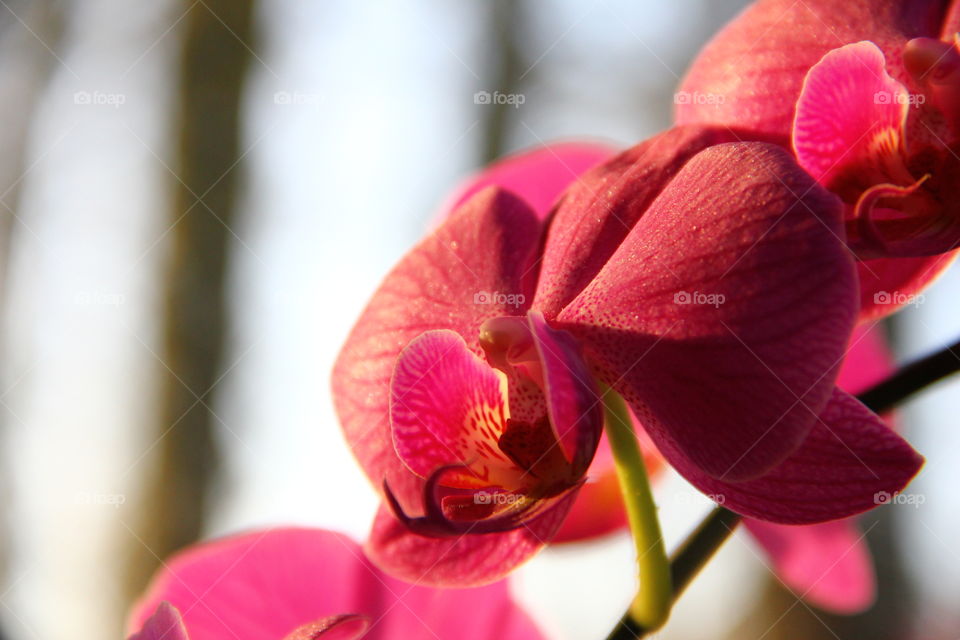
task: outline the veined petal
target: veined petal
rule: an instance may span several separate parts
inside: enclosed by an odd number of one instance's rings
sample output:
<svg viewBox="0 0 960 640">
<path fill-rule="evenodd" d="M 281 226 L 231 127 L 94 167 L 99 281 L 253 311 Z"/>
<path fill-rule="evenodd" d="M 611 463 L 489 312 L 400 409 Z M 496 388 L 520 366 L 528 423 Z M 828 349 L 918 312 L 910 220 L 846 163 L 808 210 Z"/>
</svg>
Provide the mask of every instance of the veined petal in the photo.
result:
<svg viewBox="0 0 960 640">
<path fill-rule="evenodd" d="M 654 202 L 598 276 L 559 316 L 559 325 L 578 336 L 601 378 L 625 397 L 663 455 L 683 473 L 692 468 L 734 481 L 763 474 L 801 445 L 830 396 L 856 312 L 856 283 L 852 259 L 841 241 L 839 200 L 817 186 L 783 149 L 761 143 L 715 145 L 692 159 Z"/>
<path fill-rule="evenodd" d="M 769 557 L 773 569 L 781 580 L 798 595 L 824 609 L 840 613 L 855 613 L 868 607 L 874 599 L 876 588 L 871 554 L 855 517 L 813 525 L 781 525 L 747 518 L 744 524 Z M 878 327 L 862 324 L 854 331 L 838 379 L 838 385 L 849 393 L 858 393 L 879 382 L 894 370 L 892 357 L 884 341 L 882 332 Z"/>
<path fill-rule="evenodd" d="M 797 100 L 806 74 L 827 52 L 844 44 L 870 40 L 886 53 L 899 53 L 906 41 L 917 36 L 938 37 L 944 15 L 943 1 L 938 0 L 851 0 L 837 3 L 833 0 L 760 0 L 751 4 L 711 40 L 698 56 L 681 84 L 681 95 L 714 96 L 713 100 L 678 100 L 675 111 L 677 123 L 699 123 L 741 127 L 785 145 L 789 143 Z M 905 82 L 907 74 L 899 60 L 891 60 L 890 70 L 896 79 Z"/>
<path fill-rule="evenodd" d="M 576 494 L 575 489 L 568 492 L 553 506 L 522 526 L 505 532 L 472 535 L 468 532 L 454 537 L 429 537 L 416 534 L 397 519 L 389 507 L 381 505 L 365 548 L 368 556 L 384 571 L 402 580 L 435 587 L 466 587 L 488 584 L 504 576 L 538 552 L 554 535 L 568 512 Z"/>
<path fill-rule="evenodd" d="M 540 312 L 530 311 L 529 318 L 532 334 L 543 369 L 545 393 L 551 426 L 567 460 L 572 466 L 571 475 L 577 480 L 591 463 L 603 428 L 603 410 L 592 374 L 583 357 L 581 348 L 571 334 L 550 328 Z"/>
<path fill-rule="evenodd" d="M 535 259 L 540 239 L 540 225 L 527 205 L 508 193 L 491 188 L 476 194 L 439 228 L 405 256 L 388 275 L 360 317 L 340 353 L 333 372 L 333 399 L 345 436 L 368 476 L 378 488 L 386 476 L 410 472 L 395 453 L 389 421 L 389 393 L 391 377 L 400 351 L 424 331 L 446 329 L 458 333 L 479 356 L 479 326 L 489 318 L 523 313 L 532 298 L 532 283 L 536 276 Z M 420 504 L 420 490 L 406 494 L 389 478 L 406 509 Z"/>
<path fill-rule="evenodd" d="M 921 467 L 923 459 L 911 446 L 851 395 L 836 389 L 812 431 L 799 449 L 769 473 L 759 478 L 740 482 L 721 482 L 700 472 L 684 473 L 688 480 L 708 495 L 723 496 L 724 506 L 744 515 L 782 524 L 812 524 L 847 517 L 873 508 L 904 487 Z"/>
<path fill-rule="evenodd" d="M 674 127 L 625 151 L 589 172 L 572 184 L 559 204 L 548 229 L 540 280 L 534 306 L 548 318 L 554 317 L 600 270 L 663 188 L 689 159 L 708 146 L 739 139 L 735 133 L 725 128 L 717 129 L 699 126 Z"/>
<path fill-rule="evenodd" d="M 401 352 L 391 382 L 390 416 L 394 443 L 398 455 L 411 470 L 424 479 L 439 467 L 450 465 L 468 465 L 471 473 L 458 474 L 475 486 L 504 485 L 522 472 L 499 448 L 498 441 L 509 417 L 505 376 L 469 350 L 463 338 L 452 330 L 427 331 L 415 339 Z"/>
<path fill-rule="evenodd" d="M 838 192 L 851 188 L 858 194 L 870 186 L 883 182 L 908 186 L 915 181 L 906 170 L 904 131 L 909 105 L 907 88 L 886 73 L 884 53 L 872 42 L 859 42 L 841 47 L 828 53 L 807 73 L 797 105 L 793 134 L 793 145 L 799 164 L 821 183 Z"/>
<path fill-rule="evenodd" d="M 163 601 L 156 608 L 153 614 L 143 622 L 142 627 L 138 632 L 129 636 L 128 640 L 190 640 L 180 614 L 169 602 Z"/>
<path fill-rule="evenodd" d="M 570 184 L 580 180 L 580 176 L 615 154 L 616 150 L 611 146 L 595 142 L 571 142 L 554 143 L 509 155 L 495 162 L 467 180 L 455 193 L 447 206 L 443 208 L 444 216 L 468 200 L 476 193 L 490 186 L 495 186 L 511 192 L 525 201 L 541 220 L 545 219 L 562 193 Z"/>
<path fill-rule="evenodd" d="M 862 532 L 853 519 L 845 519 L 813 525 L 780 525 L 747 518 L 744 523 L 748 530 L 770 555 L 773 569 L 781 581 L 799 596 L 823 609 L 842 614 L 858 613 L 871 605 L 875 597 L 875 578 L 870 554 Z"/>
<path fill-rule="evenodd" d="M 861 292 L 860 317 L 861 321 L 876 320 L 886 316 L 909 304 L 913 304 L 922 299 L 918 297 L 921 292 L 941 275 L 956 259 L 960 252 L 954 251 L 934 256 L 915 258 L 884 258 L 864 261 L 857 264 Z"/>
</svg>

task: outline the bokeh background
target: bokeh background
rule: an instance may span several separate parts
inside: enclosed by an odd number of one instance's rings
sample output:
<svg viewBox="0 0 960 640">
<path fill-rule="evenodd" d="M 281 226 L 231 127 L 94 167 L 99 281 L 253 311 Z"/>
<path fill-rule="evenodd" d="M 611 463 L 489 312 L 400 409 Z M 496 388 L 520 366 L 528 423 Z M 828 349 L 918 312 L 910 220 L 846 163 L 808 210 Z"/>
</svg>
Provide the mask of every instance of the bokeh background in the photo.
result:
<svg viewBox="0 0 960 640">
<path fill-rule="evenodd" d="M 0 596 L 0 639 L 121 638 L 123 613 L 165 554 L 194 540 L 256 526 L 296 523 L 323 525 L 363 539 L 377 501 L 341 439 L 331 405 L 328 376 L 338 347 L 377 282 L 421 233 L 456 184 L 493 157 L 548 141 L 578 137 L 629 145 L 669 125 L 674 87 L 699 46 L 745 3 L 719 0 L 391 0 L 300 2 L 293 0 L 0 0 Z M 960 431 L 957 420 L 960 381 L 930 390 L 902 413 L 903 428 L 929 461 L 909 492 L 925 497 L 922 505 L 887 505 L 863 521 L 879 564 L 880 600 L 868 614 L 841 620 L 808 606 L 774 580 L 753 542 L 736 535 L 683 599 L 661 638 L 803 638 L 960 638 L 960 496 Z M 558 639 L 601 638 L 633 593 L 631 547 L 624 535 L 547 551 L 516 573 L 512 588 L 545 629 Z M 917 304 L 886 325 L 899 361 L 908 360 L 956 338 L 960 275 L 948 272 Z M 669 546 L 673 546 L 709 508 L 708 502 L 672 476 L 656 488 Z M 522 104 L 476 104 L 481 90 L 522 96 Z"/>
</svg>

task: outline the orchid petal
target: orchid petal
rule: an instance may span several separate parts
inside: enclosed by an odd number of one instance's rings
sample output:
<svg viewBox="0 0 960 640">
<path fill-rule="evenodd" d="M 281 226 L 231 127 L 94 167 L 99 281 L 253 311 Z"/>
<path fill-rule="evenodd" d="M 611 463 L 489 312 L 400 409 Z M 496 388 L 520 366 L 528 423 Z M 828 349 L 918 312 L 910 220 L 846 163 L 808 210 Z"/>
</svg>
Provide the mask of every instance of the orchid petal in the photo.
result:
<svg viewBox="0 0 960 640">
<path fill-rule="evenodd" d="M 529 312 L 529 320 L 535 344 L 543 367 L 544 385 L 551 425 L 567 460 L 572 464 L 571 476 L 578 479 L 591 463 L 603 428 L 603 410 L 592 374 L 583 357 L 581 348 L 571 334 L 550 328 L 540 312 Z"/>
<path fill-rule="evenodd" d="M 813 430 L 798 450 L 765 476 L 742 482 L 723 482 L 697 472 L 683 474 L 696 486 L 707 495 L 722 496 L 723 506 L 744 515 L 782 524 L 812 524 L 847 517 L 870 509 L 886 501 L 884 497 L 900 491 L 921 467 L 923 459 L 910 445 L 852 396 L 836 388 Z"/>
<path fill-rule="evenodd" d="M 467 180 L 450 199 L 450 204 L 442 209 L 446 214 L 467 201 L 478 192 L 490 186 L 496 186 L 513 193 L 523 199 L 541 220 L 545 219 L 564 190 L 572 183 L 578 181 L 583 174 L 615 154 L 615 149 L 607 145 L 593 142 L 559 142 L 510 155 L 495 162 Z"/>
<path fill-rule="evenodd" d="M 442 538 L 428 537 L 415 533 L 397 519 L 389 507 L 381 506 L 364 551 L 381 569 L 398 578 L 418 584 L 439 587 L 459 587 L 483 585 L 501 578 L 534 555 L 553 537 L 573 503 L 576 493 L 576 489 L 563 493 L 563 498 L 533 519 L 514 529 L 503 532 L 472 535 L 468 531 L 459 536 Z"/>
<path fill-rule="evenodd" d="M 670 179 L 689 159 L 708 146 L 738 139 L 730 130 L 690 126 L 673 128 L 631 148 L 589 172 L 572 184 L 558 206 L 549 226 L 543 259 L 543 265 L 534 306 L 548 318 L 555 316 L 599 271 Z"/>
<path fill-rule="evenodd" d="M 716 145 L 698 155 L 685 166 L 651 206 L 597 277 L 559 316 L 559 325 L 580 338 L 600 377 L 625 397 L 661 452 L 683 474 L 696 470 L 733 481 L 763 474 L 801 445 L 829 397 L 855 315 L 855 277 L 852 261 L 839 237 L 840 202 L 812 182 L 783 149 L 762 143 Z"/>
<path fill-rule="evenodd" d="M 953 251 L 942 255 L 920 258 L 888 258 L 865 261 L 857 264 L 861 290 L 860 317 L 861 321 L 876 320 L 892 313 L 906 305 L 922 302 L 923 298 L 920 292 L 940 276 L 956 259 L 960 251 Z"/>
<path fill-rule="evenodd" d="M 831 50 L 842 44 L 870 40 L 887 53 L 899 53 L 905 41 L 918 36 L 939 37 L 944 4 L 938 0 L 850 0 L 840 3 L 830 0 L 761 0 L 752 4 L 713 38 L 701 52 L 682 82 L 675 111 L 677 124 L 697 123 L 740 127 L 785 145 L 790 139 L 796 104 L 807 71 Z M 889 68 L 897 80 L 907 81 L 907 74 L 897 56 L 888 56 Z M 709 96 L 714 100 L 694 99 L 698 96 Z"/>
<path fill-rule="evenodd" d="M 425 479 L 438 467 L 454 464 L 469 464 L 473 475 L 472 487 L 502 484 L 523 472 L 499 449 L 498 441 L 510 416 L 506 405 L 506 377 L 469 350 L 460 334 L 447 330 L 427 331 L 415 339 L 400 353 L 391 383 L 390 414 L 394 445 L 399 456 L 412 471 Z"/>
<path fill-rule="evenodd" d="M 479 356 L 479 327 L 486 319 L 523 312 L 532 297 L 532 282 L 536 275 L 535 258 L 541 227 L 527 205 L 508 193 L 490 188 L 475 195 L 441 226 L 404 257 L 388 275 L 360 317 L 340 353 L 333 374 L 334 402 L 347 439 L 368 476 L 378 487 L 386 477 L 406 508 L 420 503 L 420 490 L 413 484 L 402 484 L 414 490 L 406 493 L 394 481 L 394 475 L 411 473 L 395 453 L 389 421 L 390 380 L 400 351 L 427 329 L 449 329 L 461 335 Z M 512 295 L 496 296 L 495 292 Z"/>
<path fill-rule="evenodd" d="M 854 395 L 862 392 L 887 378 L 895 369 L 893 358 L 888 347 L 881 327 L 875 324 L 859 324 L 851 336 L 843 364 L 838 375 L 837 384 L 843 390 Z"/>
<path fill-rule="evenodd" d="M 813 525 L 782 525 L 746 518 L 744 524 L 771 559 L 772 567 L 781 581 L 806 599 L 822 608 L 839 613 L 855 613 L 868 607 L 873 600 L 876 588 L 870 551 L 854 517 Z M 892 357 L 878 328 L 860 324 L 854 332 L 838 378 L 838 386 L 851 393 L 859 393 L 882 380 L 894 370 Z"/>
<path fill-rule="evenodd" d="M 746 518 L 744 525 L 771 557 L 772 567 L 779 579 L 799 596 L 823 609 L 841 614 L 859 613 L 871 605 L 875 597 L 875 578 L 869 551 L 863 535 L 853 519 L 845 519 L 821 524 L 792 526 L 775 524 Z"/>
<path fill-rule="evenodd" d="M 403 583 L 385 574 L 369 562 L 358 545 L 345 536 L 323 530 L 290 528 L 253 532 L 191 547 L 169 559 L 131 613 L 129 628 L 140 629 L 161 602 L 167 601 L 180 610 L 191 640 L 278 640 L 282 638 L 334 638 L 362 630 L 366 619 L 370 621 L 365 640 L 423 637 L 452 637 L 473 640 L 501 637 L 513 640 L 538 640 L 542 638 L 525 614 L 512 603 L 505 582 L 471 590 L 437 590 Z M 473 615 L 479 606 L 488 616 Z M 156 640 L 151 635 L 136 640 Z"/>
<path fill-rule="evenodd" d="M 849 174 L 880 176 L 882 181 L 905 178 L 907 185 L 914 182 L 904 166 L 904 127 L 909 107 L 907 89 L 886 72 L 884 53 L 872 42 L 860 42 L 841 47 L 828 53 L 807 74 L 797 105 L 793 142 L 799 164 L 821 183 L 833 189 L 839 180 L 851 181 L 857 179 Z"/>
</svg>

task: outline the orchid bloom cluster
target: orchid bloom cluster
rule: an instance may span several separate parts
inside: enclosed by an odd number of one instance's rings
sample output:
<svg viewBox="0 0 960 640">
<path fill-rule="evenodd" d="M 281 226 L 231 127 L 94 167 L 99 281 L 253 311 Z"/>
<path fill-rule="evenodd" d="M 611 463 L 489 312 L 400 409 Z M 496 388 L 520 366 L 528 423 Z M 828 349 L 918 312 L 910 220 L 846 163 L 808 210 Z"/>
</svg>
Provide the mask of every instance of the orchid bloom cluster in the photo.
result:
<svg viewBox="0 0 960 640">
<path fill-rule="evenodd" d="M 631 497 L 622 495 L 608 439 L 612 406 L 622 402 L 649 475 L 669 465 L 700 491 L 741 516 L 783 581 L 821 607 L 848 614 L 870 606 L 874 589 L 871 564 L 854 516 L 876 506 L 875 495 L 900 491 L 919 470 L 923 458 L 884 421 L 852 395 L 877 382 L 893 369 L 873 323 L 930 282 L 955 256 L 960 237 L 960 1 L 907 0 L 759 0 L 707 44 L 681 85 L 684 91 L 723 95 L 721 101 L 681 101 L 673 128 L 622 151 L 591 143 L 563 143 L 505 158 L 479 174 L 458 192 L 434 227 L 388 274 L 353 328 L 332 372 L 334 401 L 346 439 L 383 501 L 363 550 L 336 534 L 301 529 L 259 533 L 201 546 L 178 557 L 160 574 L 130 620 L 136 639 L 222 637 L 223 618 L 240 616 L 251 640 L 404 636 L 411 615 L 459 637 L 537 638 L 539 633 L 507 599 L 501 579 L 545 545 L 601 535 L 626 527 Z M 492 613 L 458 625 L 454 610 L 481 596 L 503 609 L 495 630 Z M 221 583 L 216 572 L 239 563 Z"/>
</svg>

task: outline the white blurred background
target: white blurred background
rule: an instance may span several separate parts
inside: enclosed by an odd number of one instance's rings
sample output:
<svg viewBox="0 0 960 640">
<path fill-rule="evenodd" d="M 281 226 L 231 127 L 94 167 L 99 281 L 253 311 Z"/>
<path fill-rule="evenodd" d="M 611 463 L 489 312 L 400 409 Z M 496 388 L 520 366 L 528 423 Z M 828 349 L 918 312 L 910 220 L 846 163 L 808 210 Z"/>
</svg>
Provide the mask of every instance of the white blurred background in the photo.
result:
<svg viewBox="0 0 960 640">
<path fill-rule="evenodd" d="M 457 182 L 495 155 L 554 140 L 579 136 L 628 146 L 669 125 L 673 89 L 699 45 L 744 4 L 738 1 L 521 0 L 259 2 L 246 32 L 219 12 L 230 1 L 0 0 L 0 193 L 3 334 L 0 364 L 0 637 L 15 640 L 122 637 L 122 614 L 170 537 L 157 517 L 190 523 L 196 538 L 282 522 L 316 524 L 365 537 L 376 499 L 341 439 L 329 396 L 329 372 L 342 340 L 381 277 L 415 240 Z M 959 431 L 955 422 L 960 382 L 942 384 L 910 405 L 902 424 L 929 463 L 910 490 L 927 496 L 923 506 L 895 505 L 872 513 L 871 541 L 881 560 L 881 604 L 870 615 L 844 622 L 812 610 L 776 585 L 751 541 L 738 534 L 682 600 L 662 638 L 957 638 L 960 586 Z M 547 551 L 517 572 L 514 590 L 553 638 L 603 638 L 633 593 L 631 549 L 625 536 Z M 220 35 L 245 67 L 238 106 L 240 132 L 232 163 L 215 171 L 238 197 L 231 216 L 196 203 L 212 182 L 184 191 L 181 151 L 185 43 L 197 21 Z M 177 380 L 168 325 L 180 308 L 167 303 L 186 246 L 182 224 L 196 214 L 215 218 L 203 233 L 219 234 L 223 267 L 223 318 L 203 316 L 223 346 L 206 378 Z M 926 293 L 925 303 L 902 313 L 894 328 L 898 357 L 905 361 L 956 338 L 960 279 L 954 269 Z M 657 487 L 670 547 L 681 539 L 710 505 L 675 477 Z M 474 104 L 475 92 L 498 90 L 525 96 L 518 108 Z M 162 502 L 153 497 L 179 482 L 209 499 Z M 223 74 L 201 71 L 192 91 L 225 82 Z M 188 410 L 169 412 L 170 397 L 187 389 Z M 177 468 L 177 452 L 195 452 L 191 467 Z M 206 357 L 189 340 L 178 358 Z M 213 442 L 188 430 L 204 424 Z M 204 294 L 188 301 L 207 314 Z M 859 635 L 884 619 L 879 635 Z"/>
</svg>

